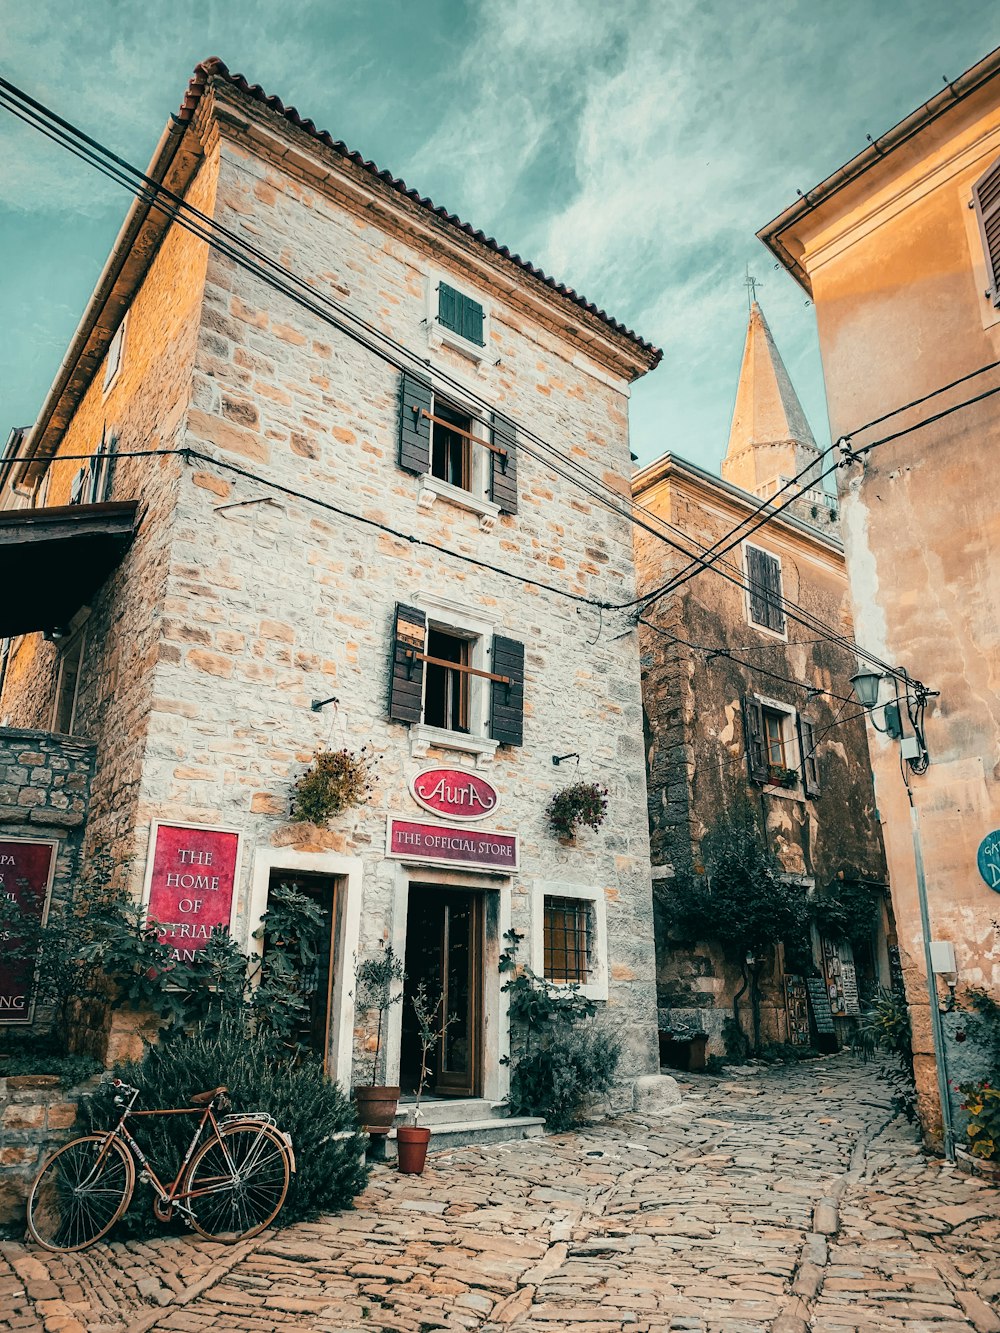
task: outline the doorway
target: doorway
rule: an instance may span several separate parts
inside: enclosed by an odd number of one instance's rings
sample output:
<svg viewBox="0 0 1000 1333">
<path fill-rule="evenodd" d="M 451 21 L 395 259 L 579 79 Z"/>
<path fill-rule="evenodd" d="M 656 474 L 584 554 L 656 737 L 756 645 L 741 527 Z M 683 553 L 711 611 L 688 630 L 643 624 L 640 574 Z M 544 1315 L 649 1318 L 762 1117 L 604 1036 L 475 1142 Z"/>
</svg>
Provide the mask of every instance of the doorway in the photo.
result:
<svg viewBox="0 0 1000 1333">
<path fill-rule="evenodd" d="M 400 1053 L 400 1086 L 404 1094 L 415 1094 L 419 1081 L 422 1050 L 412 997 L 423 982 L 431 1007 L 443 996 L 442 1013 L 450 1020 L 438 1040 L 436 1048 L 429 1056 L 425 1095 L 448 1097 L 480 1097 L 482 1090 L 482 986 L 484 926 L 483 895 L 474 891 L 416 884 L 409 888 L 405 958 L 405 981 Z"/>
<path fill-rule="evenodd" d="M 333 999 L 335 977 L 337 914 L 337 879 L 321 875 L 298 874 L 277 870 L 271 873 L 268 887 L 269 897 L 278 886 L 293 888 L 311 899 L 319 910 L 322 920 L 316 944 L 316 954 L 309 971 L 302 979 L 307 1005 L 290 1038 L 322 1057 L 325 1072 L 329 1072 L 329 1064 L 332 1041 Z M 263 958 L 266 965 L 269 937 L 265 928 L 263 944 Z"/>
</svg>

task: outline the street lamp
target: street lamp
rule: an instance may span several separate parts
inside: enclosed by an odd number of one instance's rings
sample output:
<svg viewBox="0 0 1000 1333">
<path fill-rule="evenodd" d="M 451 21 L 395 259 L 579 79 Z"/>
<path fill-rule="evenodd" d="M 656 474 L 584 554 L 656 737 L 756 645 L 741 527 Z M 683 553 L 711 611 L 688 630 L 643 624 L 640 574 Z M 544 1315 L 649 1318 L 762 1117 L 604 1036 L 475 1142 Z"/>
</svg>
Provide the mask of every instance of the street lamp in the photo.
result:
<svg viewBox="0 0 1000 1333">
<path fill-rule="evenodd" d="M 945 1046 L 945 1040 L 932 946 L 930 916 L 918 815 L 911 786 L 903 770 L 910 807 L 911 829 L 917 892 L 920 913 L 933 1048 L 941 1109 L 944 1150 L 948 1161 L 955 1161 L 955 1150 Z M 850 679 L 856 695 L 876 730 L 883 731 L 875 723 L 872 711 L 877 704 L 880 684 L 885 674 L 862 670 Z M 932 693 L 918 682 L 914 682 L 918 689 L 918 696 L 924 699 Z M 901 739 L 901 727 L 894 733 L 887 725 L 886 732 L 894 739 Z M 919 734 L 920 748 L 926 760 L 926 750 L 922 735 Z M 909 688 L 910 678 L 903 673 Z"/>
</svg>

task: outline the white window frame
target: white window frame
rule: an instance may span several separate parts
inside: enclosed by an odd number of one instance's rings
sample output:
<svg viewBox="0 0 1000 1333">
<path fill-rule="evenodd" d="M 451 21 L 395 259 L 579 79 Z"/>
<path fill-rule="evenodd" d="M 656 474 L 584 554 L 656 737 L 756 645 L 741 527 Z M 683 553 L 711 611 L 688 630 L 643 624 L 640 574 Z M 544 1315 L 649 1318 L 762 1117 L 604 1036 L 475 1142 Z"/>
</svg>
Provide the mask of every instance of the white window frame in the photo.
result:
<svg viewBox="0 0 1000 1333">
<path fill-rule="evenodd" d="M 762 788 L 768 795 L 796 801 L 806 801 L 804 784 L 798 726 L 798 710 L 784 701 L 755 693 L 754 697 L 764 711 L 779 714 L 785 719 L 785 734 L 784 738 L 786 758 L 795 762 L 790 762 L 785 766 L 795 769 L 798 775 L 796 786 L 792 788 L 786 788 L 767 781 Z M 767 748 L 766 719 L 762 718 L 764 729 L 763 738 L 766 754 Z"/>
<path fill-rule="evenodd" d="M 436 414 L 439 397 L 449 408 L 470 416 L 473 436 L 485 443 L 481 445 L 470 442 L 470 487 L 467 491 L 432 474 L 434 422 L 430 423 L 430 440 L 427 472 L 420 475 L 418 489 L 418 504 L 423 508 L 430 508 L 438 498 L 479 515 L 482 529 L 491 531 L 499 516 L 501 508 L 489 499 L 490 481 L 490 451 L 485 446 L 490 436 L 490 424 L 483 419 L 481 409 L 450 388 L 441 392 L 432 384 L 432 414 Z"/>
<path fill-rule="evenodd" d="M 788 642 L 788 614 L 786 608 L 786 596 L 784 586 L 784 571 L 781 556 L 776 552 L 756 543 L 744 541 L 741 546 L 741 563 L 742 567 L 746 618 L 749 625 L 758 631 L 782 642 Z M 782 613 L 785 625 L 784 631 L 777 631 L 761 624 L 753 618 L 749 566 L 747 551 L 751 547 L 776 561 L 778 565 Z"/>
<path fill-rule="evenodd" d="M 120 375 L 125 358 L 126 333 L 128 322 L 128 312 L 126 312 L 109 345 L 106 355 L 103 382 L 103 395 L 107 396 L 115 385 Z"/>
<path fill-rule="evenodd" d="M 594 1001 L 607 1001 L 609 994 L 609 970 L 606 899 L 603 888 L 559 881 L 536 881 L 533 890 L 531 920 L 531 966 L 533 972 L 555 991 L 570 989 L 571 983 L 550 981 L 544 977 L 544 939 L 545 899 L 550 898 L 575 899 L 591 905 L 592 930 L 590 942 L 590 976 L 588 982 L 578 986 L 579 993 Z"/>
<path fill-rule="evenodd" d="M 489 737 L 490 682 L 481 677 L 469 676 L 469 733 L 465 734 L 431 726 L 422 721 L 410 727 L 410 747 L 412 757 L 425 757 L 431 747 L 475 754 L 480 762 L 490 762 L 500 743 Z M 495 628 L 457 601 L 428 593 L 415 598 L 413 604 L 426 615 L 425 650 L 427 633 L 432 627 L 470 640 L 469 665 L 483 671 L 491 671 L 492 649 Z M 423 699 L 420 713 L 423 718 Z M 426 669 L 424 679 L 426 690 Z"/>
<path fill-rule="evenodd" d="M 489 352 L 491 344 L 491 313 L 490 302 L 484 294 L 460 279 L 441 270 L 433 269 L 427 272 L 426 307 L 426 323 L 428 331 L 428 346 L 434 351 L 445 345 L 459 352 L 473 361 L 482 368 L 491 364 Z M 483 309 L 483 347 L 478 345 L 442 325 L 438 317 L 438 288 L 442 281 L 457 291 L 479 303 Z"/>
</svg>

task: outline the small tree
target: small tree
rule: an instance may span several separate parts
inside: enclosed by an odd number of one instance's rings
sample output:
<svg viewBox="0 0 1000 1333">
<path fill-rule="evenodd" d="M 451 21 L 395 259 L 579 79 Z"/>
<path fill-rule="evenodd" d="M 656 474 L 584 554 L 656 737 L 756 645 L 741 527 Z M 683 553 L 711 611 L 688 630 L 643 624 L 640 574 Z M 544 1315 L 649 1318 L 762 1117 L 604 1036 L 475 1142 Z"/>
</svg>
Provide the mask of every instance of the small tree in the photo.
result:
<svg viewBox="0 0 1000 1333">
<path fill-rule="evenodd" d="M 808 905 L 802 888 L 783 879 L 780 865 L 771 852 L 752 806 L 743 799 L 707 833 L 702 845 L 703 866 L 675 876 L 658 901 L 670 935 L 677 940 L 701 940 L 717 942 L 727 959 L 740 967 L 743 984 L 733 997 L 733 1019 L 736 1036 L 744 1038 L 739 1002 L 749 989 L 753 1028 L 753 1051 L 760 1050 L 760 973 L 780 942 L 799 942 L 807 926 Z"/>
<path fill-rule="evenodd" d="M 411 1005 L 417 1021 L 418 1035 L 421 1047 L 421 1063 L 415 1100 L 412 1109 L 412 1121 L 415 1126 L 419 1118 L 423 1091 L 429 1074 L 429 1059 L 434 1054 L 448 1027 L 457 1021 L 456 1014 L 446 1017 L 444 1013 L 445 994 L 439 993 L 436 1003 L 432 1002 L 426 983 L 422 980 L 411 997 Z"/>
<path fill-rule="evenodd" d="M 396 954 L 392 945 L 383 948 L 379 954 L 363 960 L 356 969 L 356 1003 L 358 1008 L 369 1013 L 377 1013 L 376 1037 L 370 1086 L 377 1086 L 379 1062 L 384 1030 L 389 1010 L 393 1005 L 402 1001 L 402 990 L 395 988 L 403 982 L 405 975 L 402 962 Z"/>
</svg>

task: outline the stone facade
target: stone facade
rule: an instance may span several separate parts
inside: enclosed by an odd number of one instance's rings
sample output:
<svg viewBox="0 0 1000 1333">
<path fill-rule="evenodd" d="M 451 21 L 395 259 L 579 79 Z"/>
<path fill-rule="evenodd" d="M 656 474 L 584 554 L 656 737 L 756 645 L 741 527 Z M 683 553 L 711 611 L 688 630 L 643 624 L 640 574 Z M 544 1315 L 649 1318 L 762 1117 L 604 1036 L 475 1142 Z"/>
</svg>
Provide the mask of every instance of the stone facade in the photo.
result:
<svg viewBox="0 0 1000 1333">
<path fill-rule="evenodd" d="M 699 864 L 705 834 L 746 798 L 761 817 L 771 849 L 804 894 L 820 894 L 848 881 L 867 884 L 878 914 L 877 924 L 852 958 L 863 996 L 891 979 L 892 918 L 885 903 L 886 872 L 863 723 L 855 706 L 846 705 L 855 656 L 785 616 L 781 632 L 758 625 L 748 590 L 747 542 L 779 562 L 781 597 L 849 636 L 851 630 L 843 552 L 825 506 L 810 523 L 790 515 L 774 518 L 710 570 L 700 572 L 648 608 L 640 626 L 653 876 L 658 896 L 668 901 L 672 877 Z M 666 455 L 633 476 L 633 494 L 644 507 L 684 536 L 688 550 L 712 548 L 743 522 L 750 526 L 756 498 L 681 459 Z M 661 1029 L 707 1032 L 709 1053 L 723 1054 L 725 1023 L 745 979 L 741 968 L 710 943 L 675 948 L 658 927 L 658 987 Z M 791 1040 L 784 980 L 786 973 L 829 976 L 842 968 L 840 952 L 814 932 L 811 956 L 787 962 L 781 949 L 761 969 L 761 1038 L 767 1043 Z M 805 418 L 796 400 L 779 402 L 759 432 L 745 414 L 740 423 L 740 456 L 764 486 L 776 477 L 772 435 L 795 451 L 794 429 Z M 640 593 L 657 590 L 690 561 L 674 547 L 641 530 L 635 535 Z M 774 725 L 784 773 L 765 763 L 761 773 L 751 771 L 746 717 L 750 707 Z M 755 305 L 745 360 L 759 381 L 763 369 L 748 350 L 764 319 Z M 795 397 L 779 359 L 770 379 Z M 762 460 L 746 463 L 759 437 Z"/>
<path fill-rule="evenodd" d="M 484 902 L 481 1095 L 499 1100 L 505 1089 L 506 1024 L 497 962 L 506 928 L 524 931 L 529 957 L 539 949 L 544 898 L 583 895 L 593 910 L 592 963 L 604 978 L 602 1008 L 624 1040 L 626 1077 L 656 1069 L 654 965 L 638 665 L 633 642 L 601 636 L 598 603 L 634 595 L 630 524 L 558 474 L 539 438 L 619 495 L 628 493 L 628 382 L 656 362 L 651 350 L 488 247 L 444 225 L 221 77 L 209 80 L 187 134 L 203 155 L 191 190 L 216 219 L 293 266 L 314 290 L 344 306 L 352 329 L 364 320 L 374 351 L 215 253 L 207 258 L 171 230 L 131 304 L 122 378 L 102 405 L 123 449 L 136 438 L 194 451 L 186 458 L 123 460 L 113 480 L 112 498 L 140 497 L 147 508 L 134 546 L 95 604 L 81 693 L 81 731 L 97 742 L 90 843 L 114 843 L 141 893 L 154 821 L 236 830 L 242 843 L 232 929 L 251 948 L 272 875 L 319 875 L 337 884 L 332 1069 L 351 1081 L 353 961 L 390 942 L 406 950 L 408 898 L 414 886 L 468 890 Z M 525 645 L 523 745 L 496 745 L 486 736 L 443 735 L 390 719 L 388 705 L 396 603 L 411 605 L 487 647 L 498 634 Z M 397 462 L 402 376 L 383 334 L 425 365 L 435 388 L 503 414 L 517 426 L 517 512 L 509 515 L 403 470 Z M 510 875 L 386 857 L 388 817 L 421 815 L 407 783 L 435 762 L 484 773 L 500 793 L 502 806 L 485 827 L 518 836 L 521 867 Z M 377 754 L 378 784 L 371 800 L 321 827 L 289 820 L 292 785 L 318 749 L 363 746 Z M 547 831 L 544 804 L 570 778 L 551 759 L 570 750 L 580 754 L 579 777 L 609 786 L 611 814 L 605 827 L 566 847 Z M 480 299 L 487 311 L 485 347 L 474 358 L 442 337 L 429 309 L 444 280 Z M 0 715 L 37 720 L 52 703 L 46 676 L 28 669 L 49 650 L 31 638 L 20 649 L 0 700 Z M 95 428 L 76 424 L 102 390 L 94 379 L 58 447 L 71 454 Z M 389 1083 L 399 1062 L 400 1012 L 389 1033 Z M 338 701 L 315 713 L 309 703 L 332 696 Z M 174 337 L 163 338 L 162 320 L 175 320 Z"/>
<path fill-rule="evenodd" d="M 934 1142 L 941 1140 L 939 1088 L 913 840 L 914 821 L 920 834 L 932 938 L 954 944 L 959 994 L 972 985 L 1000 994 L 1000 940 L 997 892 L 977 868 L 977 849 L 1000 825 L 1000 737 L 996 669 L 1000 651 L 1000 588 L 995 555 L 1000 539 L 1000 518 L 989 478 L 995 463 L 998 420 L 995 396 L 971 403 L 996 382 L 976 373 L 1000 357 L 1000 316 L 975 208 L 974 187 L 1000 160 L 1000 56 L 994 52 L 946 87 L 759 233 L 815 302 L 833 437 L 847 434 L 864 459 L 839 474 L 842 521 L 858 642 L 892 668 L 902 669 L 940 694 L 929 701 L 923 732 L 930 763 L 922 773 L 901 762 L 900 743 L 872 728 L 869 734 L 911 1015 L 922 1121 Z M 947 1024 L 939 1054 L 944 1085 L 970 1057 L 950 1038 Z M 886 682 L 879 703 L 892 702 L 896 691 Z M 914 742 L 914 728 L 904 709 L 906 739 Z M 931 987 L 948 999 L 945 983 L 935 979 Z"/>
<path fill-rule="evenodd" d="M 53 1075 L 24 1075 L 0 1078 L 0 1227 L 23 1219 L 28 1190 L 38 1168 L 52 1150 L 68 1137 L 76 1121 L 78 1109 L 78 1092 L 62 1088 L 58 1077 Z"/>
</svg>

